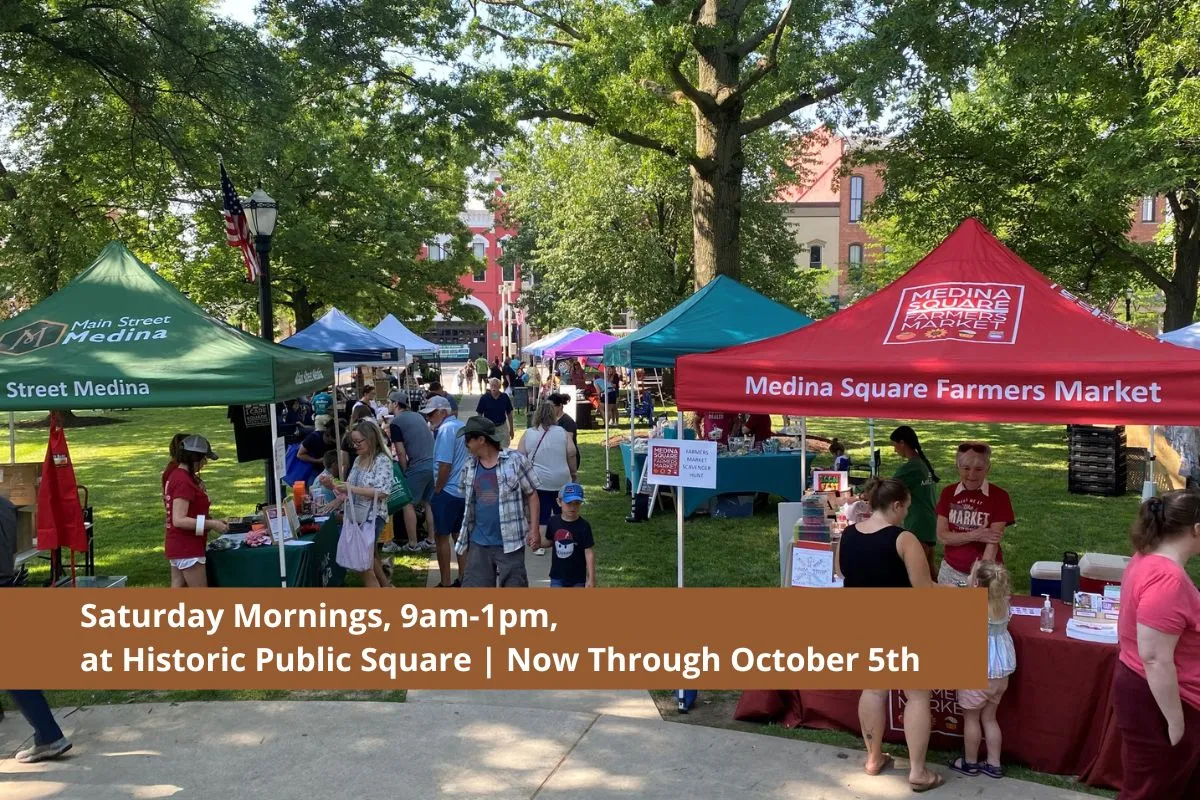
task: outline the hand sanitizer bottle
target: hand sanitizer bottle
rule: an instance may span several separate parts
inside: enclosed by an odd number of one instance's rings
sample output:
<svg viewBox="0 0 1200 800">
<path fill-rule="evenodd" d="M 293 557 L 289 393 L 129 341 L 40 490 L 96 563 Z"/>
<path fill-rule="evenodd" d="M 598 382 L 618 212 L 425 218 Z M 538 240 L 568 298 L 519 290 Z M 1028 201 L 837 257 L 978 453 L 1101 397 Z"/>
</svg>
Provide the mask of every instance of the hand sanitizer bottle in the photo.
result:
<svg viewBox="0 0 1200 800">
<path fill-rule="evenodd" d="M 1040 616 L 1040 631 L 1049 633 L 1054 631 L 1055 623 L 1055 613 L 1051 603 L 1049 594 L 1044 594 L 1045 601 Z"/>
</svg>

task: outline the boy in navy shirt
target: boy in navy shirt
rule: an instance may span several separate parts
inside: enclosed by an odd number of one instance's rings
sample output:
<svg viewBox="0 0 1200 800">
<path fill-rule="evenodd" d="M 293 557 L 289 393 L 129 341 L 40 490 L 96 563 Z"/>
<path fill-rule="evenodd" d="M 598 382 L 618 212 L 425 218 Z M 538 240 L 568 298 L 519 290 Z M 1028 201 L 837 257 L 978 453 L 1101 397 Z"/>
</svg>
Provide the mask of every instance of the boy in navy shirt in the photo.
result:
<svg viewBox="0 0 1200 800">
<path fill-rule="evenodd" d="M 541 546 L 554 549 L 550 575 L 550 585 L 557 588 L 576 587 L 596 587 L 594 541 L 590 524 L 580 517 L 580 509 L 584 499 L 583 489 L 579 483 L 567 483 L 561 491 L 560 498 L 561 513 L 552 516 L 543 536 Z"/>
</svg>

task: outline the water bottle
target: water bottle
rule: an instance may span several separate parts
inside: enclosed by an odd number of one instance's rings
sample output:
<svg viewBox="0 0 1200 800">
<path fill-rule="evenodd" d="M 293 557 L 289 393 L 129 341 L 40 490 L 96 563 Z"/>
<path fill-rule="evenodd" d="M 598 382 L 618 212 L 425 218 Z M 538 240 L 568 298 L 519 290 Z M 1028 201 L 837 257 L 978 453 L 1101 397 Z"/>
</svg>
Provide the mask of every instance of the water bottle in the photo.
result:
<svg viewBox="0 0 1200 800">
<path fill-rule="evenodd" d="M 1050 594 L 1044 594 L 1045 601 L 1040 616 L 1040 629 L 1042 632 L 1049 633 L 1054 631 L 1055 623 L 1055 613 L 1051 603 Z"/>
<path fill-rule="evenodd" d="M 1079 555 L 1072 551 L 1068 551 L 1064 553 L 1061 571 L 1061 579 L 1060 600 L 1065 603 L 1073 604 L 1075 594 L 1079 588 L 1080 578 Z"/>
</svg>

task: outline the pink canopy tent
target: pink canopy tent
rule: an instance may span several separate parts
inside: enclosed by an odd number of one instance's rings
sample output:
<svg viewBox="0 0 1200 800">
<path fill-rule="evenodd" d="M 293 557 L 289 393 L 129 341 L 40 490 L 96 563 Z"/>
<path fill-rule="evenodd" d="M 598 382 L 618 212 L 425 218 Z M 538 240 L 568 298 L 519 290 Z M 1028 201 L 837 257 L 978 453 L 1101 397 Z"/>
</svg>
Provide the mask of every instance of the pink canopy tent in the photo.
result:
<svg viewBox="0 0 1200 800">
<path fill-rule="evenodd" d="M 557 359 L 578 358 L 597 358 L 603 356 L 604 347 L 613 342 L 618 338 L 602 332 L 596 331 L 546 351 L 545 356 Z"/>
</svg>

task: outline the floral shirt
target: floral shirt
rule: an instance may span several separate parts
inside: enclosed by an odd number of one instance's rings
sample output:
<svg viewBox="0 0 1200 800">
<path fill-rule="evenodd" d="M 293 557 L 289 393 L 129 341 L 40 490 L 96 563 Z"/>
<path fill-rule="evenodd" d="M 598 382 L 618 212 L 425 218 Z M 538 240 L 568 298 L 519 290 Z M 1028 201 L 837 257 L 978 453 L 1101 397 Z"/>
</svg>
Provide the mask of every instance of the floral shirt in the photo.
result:
<svg viewBox="0 0 1200 800">
<path fill-rule="evenodd" d="M 391 457 L 388 454 L 378 454 L 368 469 L 360 466 L 360 459 L 355 459 L 346 483 L 360 488 L 370 487 L 388 494 L 394 481 Z M 356 520 L 363 522 L 372 511 L 378 516 L 386 516 L 386 497 L 373 504 L 369 498 L 351 492 L 349 501 L 354 504 L 353 512 Z"/>
</svg>

